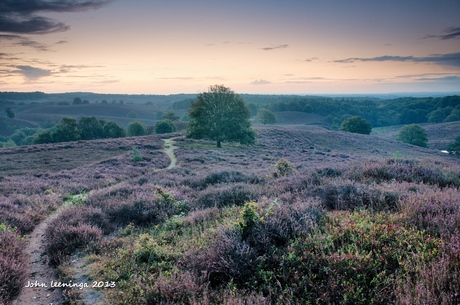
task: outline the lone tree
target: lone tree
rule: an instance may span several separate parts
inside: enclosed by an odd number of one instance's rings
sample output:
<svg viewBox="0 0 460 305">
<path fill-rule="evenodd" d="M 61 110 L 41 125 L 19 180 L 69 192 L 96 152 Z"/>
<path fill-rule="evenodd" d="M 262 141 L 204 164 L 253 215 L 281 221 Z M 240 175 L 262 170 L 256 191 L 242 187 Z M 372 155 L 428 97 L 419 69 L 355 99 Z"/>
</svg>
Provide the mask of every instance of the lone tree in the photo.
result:
<svg viewBox="0 0 460 305">
<path fill-rule="evenodd" d="M 275 114 L 271 111 L 267 109 L 263 108 L 260 108 L 257 114 L 257 120 L 261 123 L 265 125 L 266 124 L 272 124 L 276 123 L 276 118 Z"/>
<path fill-rule="evenodd" d="M 189 111 L 190 121 L 188 127 L 187 138 L 204 139 L 208 139 L 215 140 L 217 147 L 221 147 L 221 142 L 226 141 L 235 141 L 244 144 L 251 144 L 255 142 L 255 132 L 251 129 L 250 116 L 250 111 L 240 96 L 222 85 L 212 85 L 207 92 L 200 93 L 197 97 L 197 101 L 193 102 Z"/>
<path fill-rule="evenodd" d="M 353 116 L 343 121 L 341 125 L 340 130 L 354 133 L 365 134 L 370 134 L 372 130 L 372 127 L 369 121 L 366 120 L 359 116 Z"/>
<path fill-rule="evenodd" d="M 11 107 L 7 107 L 5 110 L 5 112 L 8 118 L 15 118 L 15 113 L 12 109 Z"/>
<path fill-rule="evenodd" d="M 397 139 L 398 140 L 406 143 L 423 147 L 427 147 L 428 137 L 426 132 L 425 129 L 420 126 L 416 124 L 411 124 L 402 128 L 398 134 Z"/>
<path fill-rule="evenodd" d="M 146 125 L 139 121 L 134 121 L 129 124 L 127 128 L 127 133 L 129 137 L 138 136 L 143 136 L 147 134 L 147 130 Z"/>
<path fill-rule="evenodd" d="M 171 121 L 167 120 L 161 120 L 163 121 L 158 121 L 155 125 L 155 133 L 158 134 L 170 133 L 176 131 L 176 127 L 175 126 Z"/>
</svg>

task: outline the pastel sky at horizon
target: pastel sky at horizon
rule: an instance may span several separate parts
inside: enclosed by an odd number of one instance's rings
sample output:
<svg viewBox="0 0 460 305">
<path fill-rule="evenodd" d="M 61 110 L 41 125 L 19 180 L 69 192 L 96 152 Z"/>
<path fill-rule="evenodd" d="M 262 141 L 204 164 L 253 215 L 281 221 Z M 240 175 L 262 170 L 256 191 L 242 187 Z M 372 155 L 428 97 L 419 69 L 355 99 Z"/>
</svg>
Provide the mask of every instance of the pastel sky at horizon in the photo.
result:
<svg viewBox="0 0 460 305">
<path fill-rule="evenodd" d="M 49 93 L 82 91 L 100 93 L 153 94 L 196 93 L 204 91 L 212 84 L 222 84 L 239 93 L 270 94 L 360 94 L 410 92 L 460 92 L 460 1 L 456 0 L 395 0 L 381 1 L 359 0 L 268 0 L 264 1 L 180 0 L 114 0 L 69 0 L 59 1 L 37 0 L 3 0 L 0 4 L 0 91 L 41 91 Z"/>
</svg>

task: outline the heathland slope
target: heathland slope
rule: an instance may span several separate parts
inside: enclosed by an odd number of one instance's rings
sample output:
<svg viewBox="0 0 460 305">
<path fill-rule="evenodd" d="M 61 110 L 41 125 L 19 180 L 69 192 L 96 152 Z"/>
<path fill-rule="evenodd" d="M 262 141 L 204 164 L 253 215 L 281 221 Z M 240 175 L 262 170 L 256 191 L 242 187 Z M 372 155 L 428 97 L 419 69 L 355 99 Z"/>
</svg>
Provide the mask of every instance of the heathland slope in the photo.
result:
<svg viewBox="0 0 460 305">
<path fill-rule="evenodd" d="M 460 286 L 458 253 L 454 251 L 460 244 L 460 194 L 460 160 L 453 156 L 375 136 L 293 126 L 257 126 L 258 142 L 251 146 L 224 143 L 220 149 L 212 142 L 186 139 L 180 134 L 167 135 L 174 138 L 176 166 L 168 169 L 170 159 L 163 151 L 164 143 L 159 136 L 84 141 L 0 149 L 0 222 L 16 227 L 19 234 L 27 234 L 53 210 L 67 202 L 71 206 L 52 222 L 45 234 L 46 252 L 51 264 L 60 270 L 63 281 L 77 280 L 70 258 L 77 252 L 87 265 L 85 278 L 104 287 L 92 287 L 110 303 L 133 304 L 370 304 L 400 303 L 455 304 L 460 301 L 455 294 Z M 20 243 L 13 249 L 20 267 L 6 273 L 20 286 L 23 279 L 24 246 Z M 78 303 L 85 295 L 77 289 L 68 289 L 65 296 L 69 301 Z M 4 299 L 15 294 L 11 281 L 4 291 L 9 292 Z M 7 260 L 13 260 L 11 252 L 0 251 Z"/>
</svg>

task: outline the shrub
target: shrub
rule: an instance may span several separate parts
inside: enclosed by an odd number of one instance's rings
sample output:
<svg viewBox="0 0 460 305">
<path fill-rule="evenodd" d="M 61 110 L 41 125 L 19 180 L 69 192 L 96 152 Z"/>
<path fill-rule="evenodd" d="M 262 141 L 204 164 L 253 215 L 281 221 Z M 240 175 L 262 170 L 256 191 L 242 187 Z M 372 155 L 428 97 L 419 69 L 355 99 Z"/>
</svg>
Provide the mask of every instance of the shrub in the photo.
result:
<svg viewBox="0 0 460 305">
<path fill-rule="evenodd" d="M 352 211 L 365 208 L 374 211 L 397 211 L 399 208 L 399 193 L 386 190 L 379 186 L 362 184 L 354 182 L 341 180 L 327 181 L 324 186 L 320 187 L 323 206 L 330 210 L 347 210 Z"/>
<path fill-rule="evenodd" d="M 5 107 L 5 112 L 8 118 L 15 118 L 15 114 L 14 109 L 13 111 L 11 107 L 7 107 L 6 109 Z"/>
<path fill-rule="evenodd" d="M 254 291 L 262 290 L 268 293 L 268 286 L 276 286 L 275 277 L 270 276 L 275 274 L 280 262 L 279 259 L 284 251 L 287 244 L 296 237 L 304 235 L 311 231 L 322 218 L 323 213 L 318 204 L 310 202 L 301 202 L 291 205 L 279 205 L 275 202 L 247 202 L 241 210 L 240 221 L 234 227 L 218 227 L 216 236 L 212 235 L 212 239 L 206 248 L 191 251 L 185 255 L 184 260 L 189 267 L 196 272 L 197 278 L 202 274 L 213 288 L 229 287 L 226 285 L 234 285 L 240 289 Z"/>
<path fill-rule="evenodd" d="M 274 173 L 274 177 L 278 177 L 289 176 L 293 174 L 295 170 L 292 164 L 287 160 L 283 158 L 281 158 L 276 162 L 275 167 L 277 171 Z"/>
<path fill-rule="evenodd" d="M 449 188 L 444 190 L 434 189 L 430 189 L 424 192 L 410 194 L 408 197 L 401 200 L 402 211 L 405 216 L 405 222 L 416 226 L 418 229 L 423 230 L 434 236 L 443 236 L 451 234 L 460 229 L 460 194 L 458 189 Z"/>
<path fill-rule="evenodd" d="M 127 135 L 126 134 L 125 130 L 113 121 L 106 121 L 103 125 L 103 130 L 105 139 L 106 138 L 117 138 L 124 137 Z"/>
<path fill-rule="evenodd" d="M 98 228 L 88 224 L 68 225 L 64 223 L 59 223 L 51 228 L 53 229 L 47 231 L 45 235 L 47 242 L 46 250 L 49 257 L 49 263 L 52 265 L 59 265 L 65 258 L 73 253 L 77 249 L 90 249 L 93 245 L 101 240 L 103 232 Z"/>
<path fill-rule="evenodd" d="M 396 276 L 402 279 L 406 278 L 414 269 L 414 262 L 418 261 L 429 262 L 436 259 L 440 244 L 440 240 L 434 239 L 419 231 L 406 228 L 395 223 L 392 215 L 385 213 L 372 214 L 364 211 L 355 213 L 345 212 L 330 212 L 322 231 L 317 231 L 305 237 L 299 238 L 290 244 L 280 263 L 283 267 L 283 275 L 279 279 L 281 287 L 290 287 L 289 292 L 293 303 L 309 300 L 318 304 L 394 304 L 394 289 L 397 283 Z"/>
<path fill-rule="evenodd" d="M 35 224 L 33 219 L 31 215 L 17 205 L 12 203 L 0 202 L 0 223 L 6 223 L 18 229 L 21 234 L 26 234 L 33 230 Z"/>
<path fill-rule="evenodd" d="M 353 116 L 343 121 L 341 125 L 340 130 L 354 133 L 365 134 L 370 134 L 372 130 L 372 127 L 370 122 L 365 119 L 364 119 L 359 116 Z"/>
<path fill-rule="evenodd" d="M 131 161 L 134 162 L 139 162 L 143 160 L 143 156 L 142 155 L 138 149 L 133 147 L 132 150 L 132 154 Z"/>
<path fill-rule="evenodd" d="M 292 240 L 300 236 L 307 235 L 316 225 L 322 221 L 324 214 L 323 210 L 318 202 L 310 200 L 306 201 L 300 201 L 290 204 L 278 204 L 276 200 L 269 203 L 264 202 L 260 202 L 256 211 L 261 218 L 253 223 L 250 233 L 247 237 L 247 241 L 256 249 L 257 253 L 262 254 L 268 252 L 271 247 L 284 247 Z"/>
<path fill-rule="evenodd" d="M 190 209 L 186 201 L 182 200 L 176 200 L 174 194 L 160 187 L 156 187 L 153 194 L 134 194 L 134 196 L 128 196 L 127 199 L 122 202 L 106 208 L 107 213 L 112 221 L 121 225 L 126 225 L 130 223 L 133 223 L 137 225 L 149 225 L 161 222 L 173 215 L 186 214 Z"/>
<path fill-rule="evenodd" d="M 239 182 L 250 183 L 256 183 L 258 182 L 258 178 L 254 175 L 248 176 L 238 171 L 218 171 L 220 172 L 215 172 L 211 173 L 205 177 L 204 182 L 205 186 L 209 185 L 213 185 L 223 183 L 235 183 Z"/>
<path fill-rule="evenodd" d="M 369 165 L 362 169 L 356 169 L 356 173 L 349 177 L 359 181 L 362 180 L 369 180 L 376 183 L 387 182 L 394 180 L 400 182 L 408 182 L 423 183 L 431 185 L 437 185 L 441 187 L 454 186 L 460 186 L 460 173 L 456 170 L 437 165 L 427 160 L 422 162 L 414 160 L 390 159 L 384 163 L 380 163 Z"/>
<path fill-rule="evenodd" d="M 203 191 L 199 193 L 198 197 L 195 204 L 200 208 L 208 208 L 216 206 L 218 208 L 234 206 L 240 206 L 249 201 L 253 200 L 257 200 L 260 195 L 257 187 L 250 185 L 239 183 L 235 184 L 218 187 L 210 187 Z"/>
<path fill-rule="evenodd" d="M 413 266 L 411 275 L 407 277 L 402 277 L 395 290 L 395 299 L 397 304 L 410 305 L 436 304 L 449 305 L 453 305 L 460 304 L 460 296 L 459 292 L 460 282 L 460 232 L 456 231 L 441 247 L 439 257 L 431 262 L 418 262 Z"/>
<path fill-rule="evenodd" d="M 21 289 L 24 285 L 27 278 L 28 260 L 24 250 L 26 245 L 24 240 L 20 238 L 19 234 L 4 224 L 0 224 L 0 304 L 8 304 L 20 293 Z"/>
<path fill-rule="evenodd" d="M 127 128 L 127 135 L 131 137 L 134 136 L 143 136 L 147 134 L 147 129 L 145 125 L 142 122 L 138 121 L 134 121 L 129 124 Z"/>
<path fill-rule="evenodd" d="M 107 216 L 103 213 L 101 209 L 92 207 L 78 206 L 68 208 L 59 214 L 50 224 L 45 232 L 46 246 L 46 250 L 50 259 L 50 264 L 55 265 L 59 265 L 66 256 L 71 255 L 77 249 L 89 249 L 100 241 L 104 233 L 110 233 L 113 229 L 113 224 L 111 224 Z"/>
<path fill-rule="evenodd" d="M 232 280 L 239 287 L 243 287 L 250 283 L 251 279 L 256 272 L 257 267 L 255 263 L 256 259 L 256 253 L 247 242 L 243 241 L 241 231 L 237 228 L 224 229 L 220 228 L 214 241 L 206 250 L 199 253 L 193 253 L 191 257 L 186 257 L 187 264 L 191 265 L 192 269 L 199 275 L 206 277 L 210 285 L 215 288 L 220 286 L 224 286 Z"/>
<path fill-rule="evenodd" d="M 167 120 L 162 120 L 164 121 L 160 121 L 156 122 L 155 127 L 155 133 L 158 134 L 170 133 L 176 131 L 176 127 L 175 126 L 172 122 Z"/>
<path fill-rule="evenodd" d="M 146 300 L 146 304 L 199 304 L 196 297 L 202 292 L 203 288 L 198 282 L 197 278 L 190 272 L 174 272 L 171 276 L 160 275 L 155 281 L 155 283 L 147 295 Z"/>
<path fill-rule="evenodd" d="M 423 128 L 416 124 L 411 124 L 402 128 L 399 132 L 397 138 L 397 140 L 410 144 L 419 146 L 423 147 L 427 147 L 428 137 L 426 132 Z"/>
</svg>

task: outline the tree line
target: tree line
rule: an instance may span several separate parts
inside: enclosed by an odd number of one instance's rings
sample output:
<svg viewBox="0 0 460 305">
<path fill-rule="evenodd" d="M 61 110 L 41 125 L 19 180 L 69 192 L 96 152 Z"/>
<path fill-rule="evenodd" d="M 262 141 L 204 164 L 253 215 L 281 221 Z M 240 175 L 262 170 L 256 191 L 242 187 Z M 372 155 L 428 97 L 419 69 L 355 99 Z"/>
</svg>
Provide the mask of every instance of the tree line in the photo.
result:
<svg viewBox="0 0 460 305">
<path fill-rule="evenodd" d="M 170 120 L 164 120 L 158 121 L 155 125 L 150 127 L 139 121 L 133 121 L 127 126 L 126 130 L 115 122 L 110 120 L 102 120 L 98 119 L 94 116 L 83 116 L 78 119 L 71 117 L 63 117 L 60 122 L 56 124 L 51 128 L 47 129 L 35 128 L 23 128 L 18 130 L 8 138 L 4 138 L 0 139 L 0 147 L 4 147 L 20 145 L 55 143 L 82 140 L 90 140 L 110 138 L 117 138 L 129 136 L 141 136 L 153 133 L 159 134 L 172 132 L 176 131 L 176 125 Z"/>
</svg>

